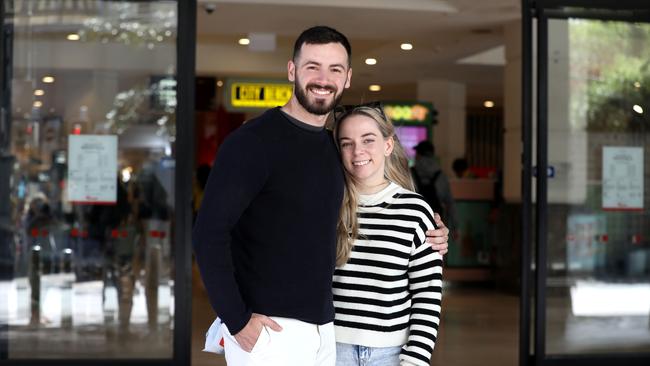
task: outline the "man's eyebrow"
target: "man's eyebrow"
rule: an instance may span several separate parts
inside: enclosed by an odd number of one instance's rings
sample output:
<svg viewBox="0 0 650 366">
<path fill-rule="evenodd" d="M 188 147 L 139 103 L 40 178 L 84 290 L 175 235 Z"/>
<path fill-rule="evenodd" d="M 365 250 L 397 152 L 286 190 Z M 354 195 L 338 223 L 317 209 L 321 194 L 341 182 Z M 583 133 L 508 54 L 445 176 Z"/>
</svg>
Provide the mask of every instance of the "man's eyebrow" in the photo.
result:
<svg viewBox="0 0 650 366">
<path fill-rule="evenodd" d="M 322 64 L 316 61 L 310 60 L 309 60 L 307 61 L 303 64 L 303 66 L 310 65 L 315 65 L 319 66 Z"/>
<path fill-rule="evenodd" d="M 303 65 L 303 66 L 314 65 L 318 66 L 322 66 L 323 65 L 319 62 L 312 60 L 307 60 Z M 344 64 L 340 64 L 339 63 L 335 64 L 329 65 L 330 68 L 341 67 L 339 68 L 346 69 L 346 67 Z"/>
</svg>

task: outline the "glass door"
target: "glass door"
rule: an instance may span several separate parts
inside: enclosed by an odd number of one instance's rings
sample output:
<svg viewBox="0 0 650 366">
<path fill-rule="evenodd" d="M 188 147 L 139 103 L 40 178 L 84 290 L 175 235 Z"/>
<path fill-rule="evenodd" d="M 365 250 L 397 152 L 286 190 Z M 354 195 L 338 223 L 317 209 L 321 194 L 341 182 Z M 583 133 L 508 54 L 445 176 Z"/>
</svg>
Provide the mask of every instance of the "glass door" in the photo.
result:
<svg viewBox="0 0 650 366">
<path fill-rule="evenodd" d="M 609 10 L 551 6 L 544 8 L 544 1 L 537 10 L 537 104 L 536 125 L 529 142 L 534 147 L 532 156 L 531 201 L 534 205 L 535 251 L 535 291 L 531 364 L 613 365 L 650 363 L 650 22 L 650 11 L 611 2 Z"/>
<path fill-rule="evenodd" d="M 177 129 L 177 116 L 193 118 L 179 102 L 177 82 L 192 82 L 194 65 L 176 63 L 180 24 L 193 34 L 195 3 L 164 0 L 144 1 L 56 0 L 46 1 L 2 0 L 2 117 L 0 129 L 0 363 L 45 364 L 59 359 L 59 364 L 126 364 L 149 359 L 149 364 L 187 364 L 180 357 L 189 353 L 189 316 L 188 312 L 189 256 L 185 238 L 189 237 L 189 209 L 176 204 L 184 201 L 189 184 L 177 175 L 176 160 L 189 157 L 187 129 Z M 189 168 L 181 167 L 182 176 L 189 177 Z"/>
</svg>

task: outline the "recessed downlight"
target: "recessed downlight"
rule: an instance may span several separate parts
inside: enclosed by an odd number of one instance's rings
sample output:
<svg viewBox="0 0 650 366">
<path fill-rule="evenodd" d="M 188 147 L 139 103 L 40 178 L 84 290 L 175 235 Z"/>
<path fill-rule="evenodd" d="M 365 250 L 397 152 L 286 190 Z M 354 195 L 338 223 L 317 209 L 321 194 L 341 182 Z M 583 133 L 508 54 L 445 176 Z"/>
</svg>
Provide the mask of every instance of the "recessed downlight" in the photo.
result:
<svg viewBox="0 0 650 366">
<path fill-rule="evenodd" d="M 377 92 L 381 91 L 381 86 L 376 84 L 375 84 L 369 86 L 369 90 L 373 92 Z"/>
<path fill-rule="evenodd" d="M 250 43 L 250 39 L 246 38 L 243 38 L 239 39 L 238 43 L 241 45 L 249 45 Z"/>
<path fill-rule="evenodd" d="M 365 61 L 366 64 L 369 65 L 375 65 L 377 64 L 377 60 L 374 58 L 367 58 Z"/>
<path fill-rule="evenodd" d="M 413 49 L 413 45 L 410 43 L 402 43 L 400 46 L 401 49 L 404 50 L 411 50 Z"/>
<path fill-rule="evenodd" d="M 495 105 L 494 101 L 489 100 L 485 100 L 487 101 L 484 101 L 483 105 L 485 106 L 483 107 L 489 108 L 493 108 Z"/>
</svg>

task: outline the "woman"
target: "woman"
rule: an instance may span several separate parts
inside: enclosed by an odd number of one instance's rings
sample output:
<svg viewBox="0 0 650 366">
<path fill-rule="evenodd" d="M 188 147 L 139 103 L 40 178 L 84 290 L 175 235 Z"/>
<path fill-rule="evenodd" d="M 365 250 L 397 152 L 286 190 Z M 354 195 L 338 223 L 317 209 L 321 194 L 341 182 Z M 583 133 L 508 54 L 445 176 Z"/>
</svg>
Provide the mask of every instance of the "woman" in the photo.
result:
<svg viewBox="0 0 650 366">
<path fill-rule="evenodd" d="M 425 243 L 425 230 L 434 227 L 434 213 L 421 196 L 415 193 L 405 153 L 394 133 L 394 128 L 379 106 L 358 106 L 346 112 L 335 121 L 334 136 L 339 147 L 346 172 L 347 185 L 338 229 L 337 266 L 333 281 L 336 316 L 335 327 L 337 346 L 337 366 L 361 365 L 374 366 L 419 365 L 428 366 L 437 335 L 440 316 L 441 294 L 442 256 Z"/>
</svg>

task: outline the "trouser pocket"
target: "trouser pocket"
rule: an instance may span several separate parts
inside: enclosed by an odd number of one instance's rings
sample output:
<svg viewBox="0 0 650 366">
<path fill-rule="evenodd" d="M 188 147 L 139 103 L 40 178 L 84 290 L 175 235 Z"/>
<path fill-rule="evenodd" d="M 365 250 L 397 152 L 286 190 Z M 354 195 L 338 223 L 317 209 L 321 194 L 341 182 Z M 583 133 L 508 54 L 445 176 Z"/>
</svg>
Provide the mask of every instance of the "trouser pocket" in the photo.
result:
<svg viewBox="0 0 650 366">
<path fill-rule="evenodd" d="M 240 351 L 252 354 L 260 350 L 265 348 L 269 345 L 270 341 L 270 333 L 266 326 L 263 326 L 255 344 L 250 352 L 244 351 L 243 349 L 236 339 L 224 325 L 224 335 L 229 338 L 229 339 L 234 345 L 238 347 Z"/>
</svg>

